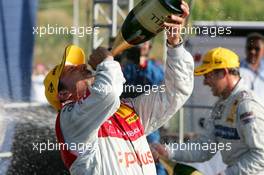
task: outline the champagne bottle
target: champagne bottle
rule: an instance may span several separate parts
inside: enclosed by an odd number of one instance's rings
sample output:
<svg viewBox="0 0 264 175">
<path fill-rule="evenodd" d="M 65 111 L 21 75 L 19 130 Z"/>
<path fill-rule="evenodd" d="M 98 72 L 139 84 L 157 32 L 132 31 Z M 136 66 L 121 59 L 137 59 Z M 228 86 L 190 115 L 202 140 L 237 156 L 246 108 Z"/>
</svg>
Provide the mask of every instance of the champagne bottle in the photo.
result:
<svg viewBox="0 0 264 175">
<path fill-rule="evenodd" d="M 137 4 L 136 7 L 131 10 L 125 20 L 116 38 L 111 51 L 114 56 L 120 53 L 124 50 L 129 48 L 133 46 L 144 42 L 150 39 L 156 35 L 163 30 L 162 26 L 168 15 L 173 14 L 182 14 L 183 12 L 181 8 L 181 0 L 143 0 Z"/>
<path fill-rule="evenodd" d="M 169 160 L 163 156 L 161 155 L 159 155 L 159 160 L 161 163 L 165 168 L 168 173 L 168 175 L 202 175 L 202 173 L 201 173 L 196 169 L 190 166 L 179 163 L 176 163 Z"/>
<path fill-rule="evenodd" d="M 174 175 L 202 175 L 202 173 L 201 173 L 196 169 L 190 166 L 183 164 L 177 163 L 174 168 Z"/>
</svg>

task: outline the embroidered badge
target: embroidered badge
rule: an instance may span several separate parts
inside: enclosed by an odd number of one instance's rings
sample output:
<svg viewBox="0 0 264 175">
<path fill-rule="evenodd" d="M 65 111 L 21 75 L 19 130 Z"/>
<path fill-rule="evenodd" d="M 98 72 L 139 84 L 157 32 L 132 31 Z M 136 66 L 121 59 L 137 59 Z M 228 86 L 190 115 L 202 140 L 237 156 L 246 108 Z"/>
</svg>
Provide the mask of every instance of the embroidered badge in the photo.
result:
<svg viewBox="0 0 264 175">
<path fill-rule="evenodd" d="M 250 112 L 246 112 L 240 115 L 240 119 L 241 121 L 244 125 L 248 123 L 250 123 L 255 120 L 255 116 L 254 116 L 252 111 Z"/>
</svg>

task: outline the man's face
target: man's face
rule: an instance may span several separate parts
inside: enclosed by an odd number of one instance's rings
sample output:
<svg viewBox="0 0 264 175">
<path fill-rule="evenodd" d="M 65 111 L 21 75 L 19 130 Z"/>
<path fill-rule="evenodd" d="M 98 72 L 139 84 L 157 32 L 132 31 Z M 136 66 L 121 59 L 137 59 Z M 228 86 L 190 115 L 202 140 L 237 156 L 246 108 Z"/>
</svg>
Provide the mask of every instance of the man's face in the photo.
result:
<svg viewBox="0 0 264 175">
<path fill-rule="evenodd" d="M 224 74 L 223 72 L 215 71 L 216 70 L 212 71 L 204 75 L 204 85 L 208 85 L 211 89 L 213 95 L 219 97 L 222 95 L 225 90 L 227 85 L 226 84 L 225 80 L 224 79 Z"/>
<path fill-rule="evenodd" d="M 256 64 L 258 61 L 259 60 L 263 57 L 264 53 L 264 43 L 259 39 L 257 40 L 252 40 L 247 43 L 246 48 L 247 62 L 251 64 Z"/>
<path fill-rule="evenodd" d="M 151 44 L 148 40 L 147 42 L 145 42 L 141 45 L 140 46 L 141 56 L 148 56 L 151 48 Z"/>
<path fill-rule="evenodd" d="M 60 80 L 65 86 L 68 90 L 72 92 L 76 92 L 76 90 L 77 86 L 80 81 L 93 78 L 92 73 L 89 69 L 88 71 L 86 64 L 76 66 L 70 65 L 65 66 L 60 78 Z"/>
</svg>

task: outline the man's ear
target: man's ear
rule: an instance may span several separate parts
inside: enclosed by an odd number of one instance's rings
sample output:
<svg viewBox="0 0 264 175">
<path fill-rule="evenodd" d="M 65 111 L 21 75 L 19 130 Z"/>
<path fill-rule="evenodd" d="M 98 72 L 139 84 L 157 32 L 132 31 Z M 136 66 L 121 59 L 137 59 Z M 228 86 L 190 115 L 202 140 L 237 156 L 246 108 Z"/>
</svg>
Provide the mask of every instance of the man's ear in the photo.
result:
<svg viewBox="0 0 264 175">
<path fill-rule="evenodd" d="M 227 76 L 225 75 L 229 74 L 229 71 L 226 67 L 223 72 L 224 74 L 222 75 Z"/>
<path fill-rule="evenodd" d="M 150 42 L 149 49 L 150 51 L 152 48 L 152 44 Z"/>
<path fill-rule="evenodd" d="M 58 99 L 62 102 L 69 100 L 71 98 L 72 94 L 70 91 L 66 90 L 61 90 L 58 94 Z"/>
</svg>

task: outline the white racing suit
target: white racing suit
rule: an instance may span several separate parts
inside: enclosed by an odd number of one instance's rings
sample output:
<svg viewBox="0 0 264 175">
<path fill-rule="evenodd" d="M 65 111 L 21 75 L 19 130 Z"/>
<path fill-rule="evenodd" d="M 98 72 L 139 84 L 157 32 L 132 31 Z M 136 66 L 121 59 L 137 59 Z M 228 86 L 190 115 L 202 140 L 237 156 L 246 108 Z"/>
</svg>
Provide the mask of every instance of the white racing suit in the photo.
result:
<svg viewBox="0 0 264 175">
<path fill-rule="evenodd" d="M 254 94 L 243 86 L 243 79 L 241 79 L 227 99 L 219 99 L 216 103 L 213 109 L 210 117 L 205 126 L 206 133 L 198 138 L 187 143 L 189 145 L 193 145 L 189 150 L 179 151 L 171 151 L 169 157 L 172 159 L 185 162 L 202 162 L 210 159 L 214 155 L 215 151 L 209 149 L 216 146 L 221 152 L 223 160 L 228 166 L 224 173 L 227 175 L 254 175 L 256 174 L 263 175 L 264 169 L 264 111 L 263 102 L 260 102 L 258 98 L 254 96 Z M 195 149 L 194 144 L 195 143 L 197 144 Z M 208 145 L 208 148 L 203 146 Z"/>
<path fill-rule="evenodd" d="M 186 101 L 192 92 L 193 86 L 193 59 L 189 52 L 185 51 L 182 44 L 175 48 L 168 48 L 166 66 L 165 78 L 163 88 L 154 91 L 147 95 L 143 94 L 135 99 L 127 99 L 120 101 L 119 97 L 123 89 L 124 78 L 119 63 L 115 61 L 104 61 L 97 66 L 95 82 L 81 101 L 65 105 L 58 116 L 56 124 L 56 131 L 59 142 L 71 145 L 70 150 L 61 151 L 62 158 L 69 169 L 72 175 L 156 175 L 155 164 L 149 146 L 146 139 L 146 135 L 157 129 L 170 119 L 176 112 Z"/>
</svg>

